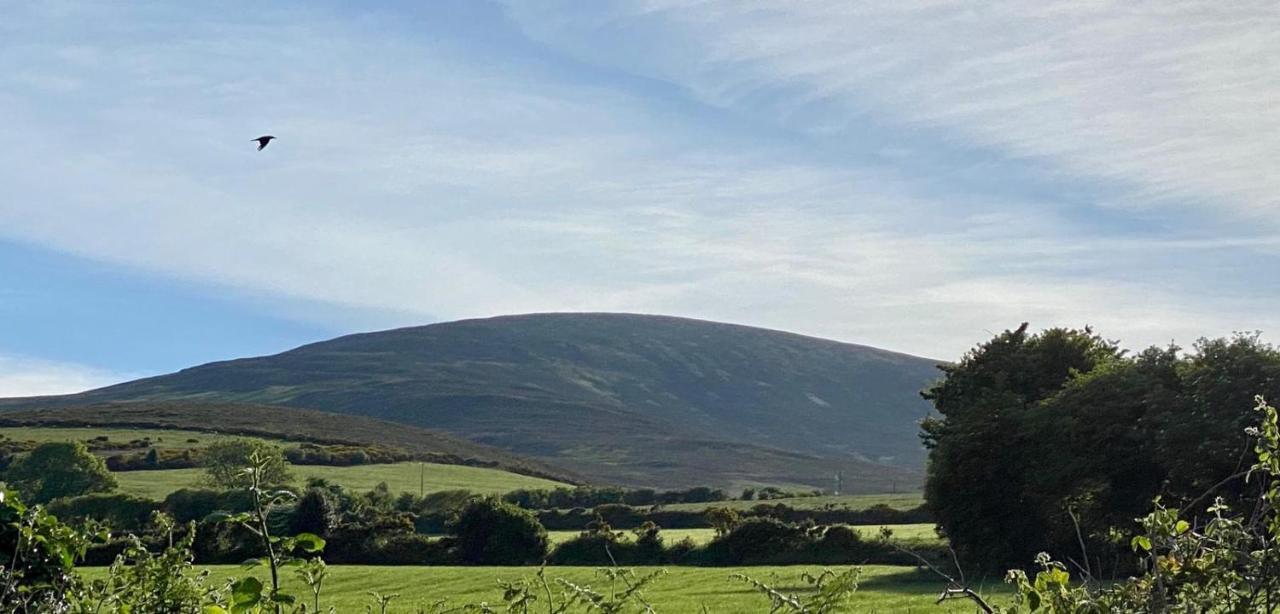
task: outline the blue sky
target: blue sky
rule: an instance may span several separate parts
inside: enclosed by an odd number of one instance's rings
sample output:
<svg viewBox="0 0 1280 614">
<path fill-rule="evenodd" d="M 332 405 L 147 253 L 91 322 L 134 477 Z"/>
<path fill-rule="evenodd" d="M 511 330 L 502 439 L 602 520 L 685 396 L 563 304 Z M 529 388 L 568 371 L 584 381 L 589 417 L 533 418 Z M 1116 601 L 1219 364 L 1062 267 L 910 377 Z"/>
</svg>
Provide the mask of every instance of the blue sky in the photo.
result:
<svg viewBox="0 0 1280 614">
<path fill-rule="evenodd" d="M 1036 327 L 1089 324 L 1132 347 L 1252 330 L 1275 331 L 1280 240 L 1279 111 L 1280 9 L 1269 3 L 993 3 L 632 0 L 615 2 L 249 3 L 0 3 L 0 396 L 72 391 L 215 360 L 273 352 L 349 332 L 507 313 L 596 310 L 674 314 L 777 328 L 951 359 L 994 332 L 1028 320 Z M 267 132 L 280 138 L 260 154 L 248 140 Z"/>
</svg>

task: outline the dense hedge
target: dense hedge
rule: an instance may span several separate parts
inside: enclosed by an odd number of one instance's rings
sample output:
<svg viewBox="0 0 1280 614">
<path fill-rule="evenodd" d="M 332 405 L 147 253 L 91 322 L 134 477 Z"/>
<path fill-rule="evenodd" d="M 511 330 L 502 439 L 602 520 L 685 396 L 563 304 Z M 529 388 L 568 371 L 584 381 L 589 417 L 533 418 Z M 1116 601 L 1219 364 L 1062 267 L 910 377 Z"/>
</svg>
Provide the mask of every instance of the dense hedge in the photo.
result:
<svg viewBox="0 0 1280 614">
<path fill-rule="evenodd" d="M 382 488 L 358 495 L 328 484 L 307 489 L 294 505 L 274 509 L 268 519 L 273 534 L 316 533 L 327 540 L 324 558 L 331 563 L 428 565 L 549 563 L 558 565 L 651 564 L 696 565 L 829 564 L 857 563 L 910 564 L 915 560 L 881 540 L 868 540 L 841 524 L 896 524 L 929 521 L 921 509 L 902 511 L 882 506 L 864 510 L 800 510 L 784 505 L 760 504 L 744 512 L 732 530 L 703 546 L 685 540 L 667 544 L 660 528 L 693 528 L 709 526 L 704 512 L 667 511 L 616 504 L 538 513 L 462 491 L 435 493 L 426 497 L 392 496 Z M 255 539 L 243 529 L 220 523 L 221 515 L 250 510 L 251 496 L 243 491 L 181 489 L 159 502 L 121 494 L 98 494 L 53 501 L 49 510 L 64 520 L 96 519 L 119 531 L 144 532 L 152 511 L 163 511 L 181 524 L 196 522 L 195 556 L 200 564 L 238 563 L 261 555 Z M 548 552 L 544 523 L 537 518 L 552 518 L 554 530 L 568 527 L 584 533 Z M 92 561 L 107 564 L 125 545 L 113 543 L 95 548 Z M 943 550 L 926 546 L 924 554 L 941 558 Z M 445 532 L 455 537 L 430 537 Z"/>
<path fill-rule="evenodd" d="M 416 456 L 402 449 L 379 446 L 331 445 L 320 445 L 312 443 L 303 443 L 296 447 L 285 449 L 285 457 L 291 464 L 300 465 L 350 466 L 372 464 L 384 464 L 417 460 Z"/>
<path fill-rule="evenodd" d="M 96 493 L 78 497 L 57 499 L 49 503 L 47 507 L 50 513 L 63 520 L 80 520 L 91 519 L 104 523 L 115 531 L 124 531 L 139 532 L 145 527 L 152 512 L 159 509 L 159 504 L 155 501 L 130 495 L 117 493 Z"/>
<path fill-rule="evenodd" d="M 107 467 L 112 471 L 129 471 L 175 469 L 191 468 L 201 466 L 200 450 L 186 449 L 181 450 L 167 449 L 162 450 L 153 448 L 145 452 L 136 452 L 109 456 L 105 460 Z"/>
<path fill-rule="evenodd" d="M 637 506 L 686 503 L 704 503 L 731 499 L 724 490 L 705 487 L 695 487 L 683 490 L 657 491 L 653 489 L 626 489 L 615 487 L 578 486 L 573 488 L 539 489 L 519 489 L 506 494 L 501 498 L 505 501 L 526 509 L 542 510 L 575 508 L 614 504 Z"/>
<path fill-rule="evenodd" d="M 612 531 L 608 526 L 587 531 L 559 545 L 549 556 L 548 563 L 556 565 L 665 565 L 720 566 L 810 564 L 916 564 L 919 560 L 882 539 L 865 539 L 854 529 L 840 525 L 827 527 L 789 523 L 770 518 L 753 518 L 744 521 L 729 532 L 700 547 L 688 540 L 665 544 L 659 529 L 652 525 L 635 531 L 635 536 L 629 539 L 625 533 Z M 947 552 L 942 546 L 913 546 L 912 551 L 936 563 L 945 563 Z"/>
<path fill-rule="evenodd" d="M 585 530 L 598 516 L 617 529 L 630 529 L 638 527 L 649 521 L 665 528 L 711 528 L 704 511 L 643 509 L 622 505 L 610 504 L 598 506 L 593 509 L 579 508 L 564 510 L 543 510 L 538 512 L 538 519 L 549 530 Z M 899 510 L 883 504 L 860 510 L 842 509 L 799 509 L 783 504 L 770 504 L 762 503 L 740 513 L 745 518 L 772 518 L 790 523 L 812 522 L 819 525 L 855 524 L 905 524 L 933 522 L 931 514 L 922 506 L 908 510 Z"/>
</svg>

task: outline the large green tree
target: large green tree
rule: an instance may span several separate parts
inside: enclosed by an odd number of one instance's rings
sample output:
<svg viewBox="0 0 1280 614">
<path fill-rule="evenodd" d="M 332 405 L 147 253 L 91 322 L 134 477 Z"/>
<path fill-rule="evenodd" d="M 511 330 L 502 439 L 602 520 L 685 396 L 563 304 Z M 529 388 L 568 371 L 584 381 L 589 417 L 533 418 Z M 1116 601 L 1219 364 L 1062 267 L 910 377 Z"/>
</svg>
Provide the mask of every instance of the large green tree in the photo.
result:
<svg viewBox="0 0 1280 614">
<path fill-rule="evenodd" d="M 1071 552 L 1081 565 L 1113 565 L 1125 547 L 1108 539 L 1114 529 L 1130 533 L 1155 496 L 1201 511 L 1219 495 L 1237 503 L 1249 497 L 1243 477 L 1250 449 L 1244 429 L 1252 419 L 1253 393 L 1280 399 L 1280 352 L 1251 335 L 1198 342 L 1189 353 L 1175 347 L 1151 348 L 1130 357 L 1088 330 L 1054 329 L 1030 335 L 1025 326 L 1006 332 L 969 353 L 960 363 L 944 367 L 946 378 L 926 393 L 941 416 L 925 422 L 923 436 L 931 454 L 925 497 L 966 567 L 990 570 L 1024 564 L 1040 551 Z M 1083 562 L 1082 541 L 1091 561 Z"/>
<path fill-rule="evenodd" d="M 1030 335 L 1025 324 L 998 336 L 966 354 L 958 364 L 940 366 L 946 377 L 923 394 L 933 403 L 940 417 L 924 421 L 922 437 L 930 452 L 925 499 L 965 565 L 994 570 L 1007 563 L 1031 560 L 1041 540 L 1038 518 L 1027 515 L 1028 491 L 1025 483 L 1028 466 L 1034 464 L 1030 435 L 1025 427 L 1028 415 L 1041 401 L 1057 392 L 1077 372 L 1088 372 L 1100 364 L 1116 360 L 1120 354 L 1115 345 L 1087 330 L 1053 329 Z"/>
<path fill-rule="evenodd" d="M 117 482 L 107 469 L 102 459 L 90 453 L 85 445 L 79 442 L 53 442 L 39 445 L 27 455 L 14 462 L 5 473 L 5 480 L 22 495 L 24 499 L 33 503 L 44 503 L 57 498 L 75 496 L 112 490 L 117 486 Z"/>
</svg>

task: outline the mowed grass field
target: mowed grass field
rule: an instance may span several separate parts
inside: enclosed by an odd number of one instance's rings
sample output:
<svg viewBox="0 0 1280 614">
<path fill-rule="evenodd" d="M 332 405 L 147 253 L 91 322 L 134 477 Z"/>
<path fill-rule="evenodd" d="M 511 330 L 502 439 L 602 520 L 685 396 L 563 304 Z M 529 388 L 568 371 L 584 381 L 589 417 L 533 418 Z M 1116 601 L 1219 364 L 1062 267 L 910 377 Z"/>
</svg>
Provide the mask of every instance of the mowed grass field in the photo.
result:
<svg viewBox="0 0 1280 614">
<path fill-rule="evenodd" d="M 522 488 L 553 488 L 566 485 L 550 480 L 488 468 L 413 462 L 343 467 L 296 465 L 291 467 L 297 485 L 301 485 L 311 478 L 324 478 L 349 490 L 360 492 L 369 490 L 384 481 L 394 495 L 404 492 L 420 493 L 420 476 L 425 475 L 425 493 L 447 490 L 464 489 L 483 494 L 499 494 Z M 115 474 L 122 492 L 159 500 L 178 489 L 199 486 L 204 473 L 201 468 L 121 472 Z"/>
<path fill-rule="evenodd" d="M 368 591 L 398 595 L 387 612 L 411 614 L 417 605 L 429 605 L 443 599 L 456 606 L 487 601 L 492 606 L 500 605 L 502 592 L 496 583 L 500 580 L 513 581 L 536 573 L 535 568 L 491 567 L 428 567 L 330 566 L 321 601 L 321 609 L 334 605 L 340 613 L 359 613 L 371 602 Z M 699 613 L 704 605 L 713 614 L 769 613 L 769 600 L 744 583 L 730 579 L 731 574 L 742 573 L 770 584 L 783 591 L 804 594 L 806 585 L 799 579 L 802 573 L 820 574 L 822 566 L 763 566 L 759 567 L 668 567 L 666 575 L 644 592 L 645 598 L 662 614 Z M 863 566 L 859 590 L 843 611 L 861 613 L 968 613 L 976 610 L 970 602 L 955 600 L 934 604 L 943 586 L 937 577 L 908 566 Z M 601 591 L 609 588 L 593 567 L 548 567 L 545 574 L 549 580 L 560 578 Z M 247 573 L 238 566 L 213 566 L 211 580 L 219 582 L 229 577 L 243 577 Z M 983 594 L 990 594 L 997 603 L 1006 603 L 1009 593 L 1002 583 L 994 581 L 981 587 Z M 285 590 L 301 598 L 308 593 L 291 572 L 282 577 Z M 90 578 L 102 574 L 102 568 L 84 570 Z M 656 568 L 635 568 L 640 575 Z"/>
<path fill-rule="evenodd" d="M 917 507 L 923 503 L 923 495 L 917 491 L 912 493 L 844 495 L 835 495 L 773 499 L 765 501 L 742 501 L 736 500 L 707 503 L 677 504 L 663 505 L 664 510 L 700 510 L 710 507 L 726 507 L 741 511 L 762 504 L 783 504 L 796 509 L 821 509 L 830 507 L 838 509 L 864 509 L 877 505 L 886 505 L 894 509 L 905 510 Z"/>
<path fill-rule="evenodd" d="M 892 530 L 894 539 L 905 544 L 941 544 L 945 541 L 938 536 L 932 523 L 881 525 L 857 525 L 850 527 L 857 530 L 865 539 L 874 539 L 878 537 L 882 526 Z M 667 544 L 672 544 L 687 538 L 698 544 L 708 543 L 716 536 L 713 528 L 695 528 L 693 529 L 662 529 L 661 534 Z M 580 535 L 581 531 L 548 531 L 552 544 L 558 544 Z M 633 536 L 629 531 L 619 531 L 628 539 Z"/>
</svg>

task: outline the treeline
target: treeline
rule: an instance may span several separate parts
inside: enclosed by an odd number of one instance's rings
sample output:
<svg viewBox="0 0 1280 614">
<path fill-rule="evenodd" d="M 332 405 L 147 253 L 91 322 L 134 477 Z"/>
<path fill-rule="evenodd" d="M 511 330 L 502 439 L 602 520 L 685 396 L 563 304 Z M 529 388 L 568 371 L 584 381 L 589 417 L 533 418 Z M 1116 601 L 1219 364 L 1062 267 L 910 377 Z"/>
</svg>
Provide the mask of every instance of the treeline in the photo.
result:
<svg viewBox="0 0 1280 614">
<path fill-rule="evenodd" d="M 720 566 L 859 563 L 895 565 L 918 564 L 917 554 L 937 564 L 945 563 L 947 551 L 943 545 L 911 544 L 911 553 L 903 551 L 889 538 L 865 537 L 855 529 L 841 525 L 824 526 L 811 523 L 792 523 L 768 517 L 742 519 L 707 544 L 699 545 L 688 539 L 670 543 L 665 540 L 659 526 L 649 522 L 627 533 L 616 531 L 606 524 L 600 524 L 561 544 L 549 552 L 546 562 L 557 565 L 663 565 Z"/>
<path fill-rule="evenodd" d="M 541 510 L 536 513 L 539 521 L 550 530 L 588 530 L 593 522 L 601 519 L 617 529 L 634 529 L 650 522 L 669 529 L 714 528 L 706 510 L 679 510 L 647 509 L 615 504 L 606 504 L 590 508 L 577 508 L 565 510 Z M 810 523 L 820 525 L 853 524 L 907 524 L 933 522 L 930 513 L 922 506 L 908 510 L 900 510 L 881 504 L 864 509 L 801 509 L 782 504 L 760 503 L 740 513 L 742 518 L 768 518 L 790 523 Z"/>
<path fill-rule="evenodd" d="M 313 480 L 293 505 L 273 509 L 267 519 L 275 535 L 314 533 L 328 541 L 324 556 L 329 563 L 454 565 L 459 564 L 514 564 L 516 558 L 555 564 L 599 564 L 607 560 L 606 545 L 621 564 L 733 565 L 774 563 L 909 562 L 889 541 L 865 539 L 839 524 L 894 524 L 924 520 L 921 510 L 901 511 L 882 506 L 865 510 L 799 510 L 783 505 L 760 505 L 741 514 L 730 511 L 717 523 L 715 513 L 687 511 L 667 512 L 609 503 L 592 509 L 534 512 L 465 491 L 444 491 L 421 497 L 406 493 L 394 497 L 384 485 L 364 493 L 353 493 L 322 480 Z M 252 509 L 252 496 L 242 490 L 182 489 L 159 502 L 123 494 L 101 493 L 52 501 L 48 509 L 57 517 L 77 522 L 93 519 L 121 532 L 146 533 L 150 516 L 159 511 L 181 523 L 194 522 L 196 531 L 192 547 L 197 563 L 237 563 L 260 555 L 253 534 L 220 522 L 223 517 Z M 494 532 L 498 541 L 530 544 L 518 554 L 471 556 L 459 551 L 460 527 L 475 523 L 476 509 L 497 515 L 486 528 L 471 528 L 473 532 Z M 705 546 L 686 540 L 667 542 L 660 538 L 662 528 L 715 528 L 722 534 Z M 95 547 L 89 554 L 90 563 L 105 564 L 128 545 L 121 541 Z M 546 530 L 580 530 L 582 535 L 553 549 L 545 542 Z M 504 533 L 513 522 L 543 539 Z M 625 538 L 628 528 L 636 538 Z"/>
<path fill-rule="evenodd" d="M 1090 330 L 1052 329 L 1033 335 L 1024 324 L 972 350 L 959 363 L 942 367 L 946 378 L 926 393 L 940 416 L 923 424 L 930 465 L 925 495 L 928 505 L 967 569 L 997 570 L 1026 563 L 1039 552 L 1088 553 L 1093 566 L 1108 565 L 1108 573 L 1126 574 L 1133 563 L 1128 543 L 1113 538 L 1142 531 L 1137 523 L 1158 496 L 1163 505 L 1183 507 L 1191 518 L 1213 518 L 1208 508 L 1219 501 L 1233 509 L 1253 509 L 1259 496 L 1259 482 L 1246 480 L 1255 439 L 1245 428 L 1256 422 L 1254 394 L 1280 399 L 1280 351 L 1253 335 L 1199 341 L 1189 352 L 1177 347 L 1152 347 L 1132 355 Z"/>
<path fill-rule="evenodd" d="M 637 506 L 725 501 L 731 498 L 724 490 L 705 487 L 697 487 L 681 490 L 657 491 L 653 489 L 627 489 L 615 487 L 578 486 L 573 488 L 562 487 L 553 489 L 518 489 L 502 496 L 502 500 L 525 509 L 540 510 L 579 508 L 589 508 L 601 505 L 618 504 Z"/>
<path fill-rule="evenodd" d="M 617 487 L 599 487 L 586 485 L 571 488 L 563 487 L 552 489 L 519 489 L 503 495 L 503 501 L 531 510 L 547 510 L 581 508 L 591 508 L 602 505 L 621 504 L 631 506 L 658 506 L 662 505 L 707 503 L 731 500 L 763 501 L 788 498 L 814 497 L 823 495 L 821 490 L 789 491 L 775 487 L 747 488 L 736 498 L 723 490 L 702 486 L 679 490 L 660 491 L 648 488 L 628 489 Z"/>
</svg>

